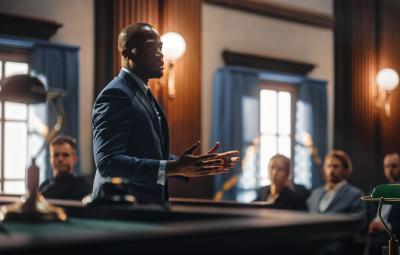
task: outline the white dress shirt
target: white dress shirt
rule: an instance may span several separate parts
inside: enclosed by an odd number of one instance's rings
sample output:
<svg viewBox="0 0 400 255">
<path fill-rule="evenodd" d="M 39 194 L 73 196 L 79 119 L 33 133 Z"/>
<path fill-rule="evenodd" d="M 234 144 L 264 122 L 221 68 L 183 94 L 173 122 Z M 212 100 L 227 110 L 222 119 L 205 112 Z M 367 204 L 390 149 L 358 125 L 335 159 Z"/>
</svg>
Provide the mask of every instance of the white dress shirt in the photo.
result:
<svg viewBox="0 0 400 255">
<path fill-rule="evenodd" d="M 346 180 L 344 180 L 335 185 L 336 186 L 329 190 L 327 186 L 324 187 L 325 191 L 325 193 L 322 198 L 319 204 L 319 211 L 324 213 L 332 202 L 339 189 L 347 183 Z"/>
</svg>

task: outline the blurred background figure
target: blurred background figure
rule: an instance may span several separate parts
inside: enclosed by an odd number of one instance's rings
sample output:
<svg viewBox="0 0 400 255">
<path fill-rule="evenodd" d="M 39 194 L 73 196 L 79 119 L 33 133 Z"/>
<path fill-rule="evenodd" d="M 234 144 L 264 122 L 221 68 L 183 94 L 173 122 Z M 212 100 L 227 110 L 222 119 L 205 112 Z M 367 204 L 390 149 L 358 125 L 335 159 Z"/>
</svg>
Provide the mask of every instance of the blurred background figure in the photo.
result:
<svg viewBox="0 0 400 255">
<path fill-rule="evenodd" d="M 323 172 L 325 181 L 325 185 L 312 191 L 307 203 L 309 211 L 313 213 L 328 214 L 344 213 L 365 219 L 366 224 L 367 214 L 366 203 L 359 199 L 363 196 L 363 192 L 358 188 L 348 183 L 347 181 L 353 169 L 351 160 L 345 151 L 337 150 L 333 150 L 325 156 L 323 167 Z M 337 255 L 342 254 L 351 254 L 353 250 L 357 249 L 357 245 L 353 239 L 347 239 L 334 242 L 329 244 L 319 252 L 324 255 L 333 254 Z M 367 224 L 360 225 L 359 234 L 364 233 Z"/>
<path fill-rule="evenodd" d="M 368 232 L 371 236 L 371 242 L 369 252 L 370 255 L 376 254 L 378 255 L 382 254 L 382 246 L 387 244 L 389 237 L 385 230 L 384 226 L 377 214 L 377 208 L 374 204 L 370 204 L 376 207 L 371 210 L 372 211 L 371 215 L 374 215 L 372 220 L 368 226 Z M 383 164 L 384 166 L 384 174 L 389 184 L 400 184 L 400 157 L 398 153 L 390 153 L 385 156 Z M 400 205 L 396 204 L 387 204 L 383 205 L 381 215 L 387 225 L 394 234 L 398 237 L 400 236 Z"/>
<path fill-rule="evenodd" d="M 53 177 L 44 181 L 39 187 L 39 191 L 47 198 L 59 199 L 80 200 L 86 195 L 91 193 L 91 187 L 87 181 L 82 177 L 74 175 L 74 167 L 78 161 L 78 158 L 76 152 L 76 144 L 75 139 L 69 136 L 58 136 L 50 143 L 50 161 L 53 172 Z"/>
<path fill-rule="evenodd" d="M 366 215 L 366 204 L 359 199 L 364 194 L 361 190 L 348 183 L 347 180 L 352 172 L 352 163 L 350 157 L 344 151 L 338 150 L 334 150 L 327 154 L 324 161 L 323 170 L 325 181 L 325 186 L 314 189 L 312 192 L 307 202 L 308 207 L 310 212 L 319 213 L 351 213 L 363 215 Z"/>
<path fill-rule="evenodd" d="M 292 174 L 291 173 L 291 164 L 290 160 L 286 156 L 279 154 L 275 154 L 268 163 L 269 178 L 272 184 L 259 188 L 257 192 L 257 197 L 255 201 L 266 201 L 270 208 L 278 209 L 297 210 L 306 210 L 306 206 L 304 197 L 299 194 L 292 188 L 293 186 L 290 179 Z"/>
</svg>

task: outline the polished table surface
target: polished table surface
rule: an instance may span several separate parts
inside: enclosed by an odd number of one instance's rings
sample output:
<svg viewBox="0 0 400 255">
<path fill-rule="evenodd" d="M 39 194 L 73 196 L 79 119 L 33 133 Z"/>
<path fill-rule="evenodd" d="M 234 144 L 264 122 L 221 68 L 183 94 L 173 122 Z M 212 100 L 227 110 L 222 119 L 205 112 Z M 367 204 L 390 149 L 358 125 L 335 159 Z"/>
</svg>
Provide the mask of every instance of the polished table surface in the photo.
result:
<svg viewBox="0 0 400 255">
<path fill-rule="evenodd" d="M 4 233 L 0 234 L 0 254 L 10 253 L 15 254 L 31 254 L 35 253 L 46 254 L 80 252 L 88 252 L 99 254 L 130 254 L 134 251 L 168 254 L 230 252 L 246 252 L 263 250 L 265 254 L 311 254 L 317 251 L 318 247 L 332 240 L 340 240 L 350 237 L 355 234 L 362 220 L 344 215 L 331 216 L 266 209 L 262 209 L 263 203 L 250 205 L 227 202 L 218 203 L 207 200 L 196 200 L 172 199 L 172 205 L 168 207 L 153 205 L 139 205 L 127 207 L 87 207 L 79 202 L 73 201 L 49 200 L 54 203 L 65 208 L 70 217 L 67 222 L 57 223 L 3 223 Z M 5 204 L 15 200 L 15 197 L 0 196 L 0 204 Z"/>
</svg>

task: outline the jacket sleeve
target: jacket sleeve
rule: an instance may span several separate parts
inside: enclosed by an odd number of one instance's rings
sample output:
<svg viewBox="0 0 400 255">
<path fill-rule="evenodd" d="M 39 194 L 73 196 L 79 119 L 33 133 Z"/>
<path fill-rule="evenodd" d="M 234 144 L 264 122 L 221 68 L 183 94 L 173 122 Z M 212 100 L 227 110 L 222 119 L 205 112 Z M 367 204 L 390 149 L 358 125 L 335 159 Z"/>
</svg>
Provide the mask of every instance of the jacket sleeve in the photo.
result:
<svg viewBox="0 0 400 255">
<path fill-rule="evenodd" d="M 153 159 L 139 158 L 134 155 L 128 155 L 129 132 L 131 132 L 133 123 L 133 108 L 129 97 L 123 91 L 116 89 L 110 89 L 103 92 L 97 99 L 94 105 L 93 112 L 93 147 L 96 166 L 102 177 L 124 177 L 139 183 L 157 184 L 158 172 L 160 161 Z M 139 140 L 137 146 L 141 146 Z"/>
</svg>

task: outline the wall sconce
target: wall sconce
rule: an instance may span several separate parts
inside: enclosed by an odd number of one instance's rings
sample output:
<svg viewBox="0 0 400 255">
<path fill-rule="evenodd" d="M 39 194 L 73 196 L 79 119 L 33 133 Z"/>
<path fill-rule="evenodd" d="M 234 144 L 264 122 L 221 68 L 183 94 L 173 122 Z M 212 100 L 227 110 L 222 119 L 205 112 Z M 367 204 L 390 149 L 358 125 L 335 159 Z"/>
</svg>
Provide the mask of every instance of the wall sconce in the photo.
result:
<svg viewBox="0 0 400 255">
<path fill-rule="evenodd" d="M 163 43 L 162 52 L 166 61 L 168 64 L 167 73 L 166 71 L 167 79 L 167 84 L 168 94 L 170 98 L 174 98 L 175 94 L 175 80 L 174 65 L 176 61 L 183 55 L 186 49 L 186 44 L 184 38 L 180 34 L 173 32 L 168 32 L 161 36 L 161 40 Z"/>
<path fill-rule="evenodd" d="M 376 105 L 379 107 L 384 107 L 385 113 L 386 116 L 390 116 L 390 104 L 389 99 L 391 91 L 395 89 L 398 85 L 399 81 L 399 77 L 398 73 L 394 70 L 389 68 L 384 68 L 379 71 L 376 77 L 376 81 L 379 88 L 379 93 L 377 98 Z"/>
</svg>

